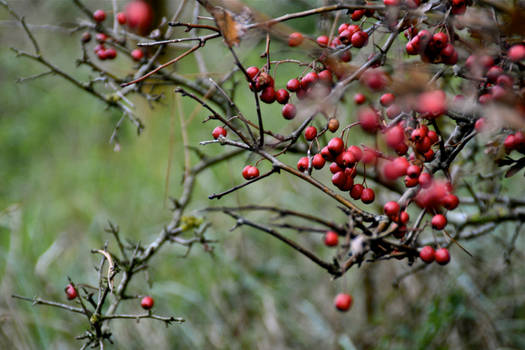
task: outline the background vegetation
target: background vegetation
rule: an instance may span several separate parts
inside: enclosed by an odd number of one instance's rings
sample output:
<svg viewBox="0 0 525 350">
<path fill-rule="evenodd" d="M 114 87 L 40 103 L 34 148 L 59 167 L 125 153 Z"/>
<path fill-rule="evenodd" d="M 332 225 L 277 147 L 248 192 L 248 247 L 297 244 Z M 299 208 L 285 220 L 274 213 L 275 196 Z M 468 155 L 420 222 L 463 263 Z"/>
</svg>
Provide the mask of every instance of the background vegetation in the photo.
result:
<svg viewBox="0 0 525 350">
<path fill-rule="evenodd" d="M 184 317 L 187 322 L 167 328 L 149 319 L 139 323 L 116 321 L 115 349 L 174 348 L 268 349 L 272 348 L 387 349 L 438 349 L 525 348 L 525 327 L 523 241 L 520 236 L 512 252 L 508 247 L 516 228 L 507 223 L 481 240 L 464 243 L 473 259 L 456 247 L 452 249 L 452 262 L 445 268 L 434 265 L 393 285 L 397 277 L 410 268 L 405 262 L 383 263 L 351 270 L 344 278 L 333 282 L 324 271 L 270 237 L 247 228 L 229 231 L 234 221 L 219 215 L 208 215 L 213 224 L 211 237 L 217 240 L 212 255 L 198 247 L 185 259 L 183 248 L 167 247 L 151 261 L 150 275 L 134 282 L 133 291 L 154 296 L 158 312 Z M 136 241 L 149 241 L 170 218 L 168 197 L 180 189 L 183 153 L 176 103 L 171 88 L 163 91 L 165 98 L 161 105 L 139 107 L 147 129 L 138 137 L 133 127 L 125 122 L 120 137 L 121 151 L 116 153 L 107 141 L 119 116 L 56 76 L 17 84 L 16 79 L 43 71 L 42 66 L 16 57 L 9 47 L 27 45 L 27 40 L 4 11 L 0 11 L 0 180 L 0 349 L 65 349 L 80 346 L 74 337 L 84 329 L 80 317 L 54 309 L 14 300 L 9 295 L 41 296 L 53 300 L 66 300 L 63 291 L 68 275 L 76 281 L 96 281 L 96 258 L 88 251 L 111 239 L 104 229 L 108 220 L 117 223 L 126 237 Z M 292 182 L 286 175 L 257 183 L 248 190 L 236 192 L 225 199 L 223 205 L 239 203 L 274 204 L 320 213 L 337 211 L 309 187 Z M 239 158 L 214 168 L 200 177 L 192 206 L 196 209 L 214 205 L 206 197 L 240 182 L 240 170 L 248 160 Z M 81 16 L 69 1 L 11 1 L 26 16 L 29 24 L 68 23 Z M 70 73 L 76 70 L 72 58 L 79 56 L 79 36 L 51 30 L 38 31 L 44 51 Z M 206 59 L 210 72 L 222 72 L 232 66 L 223 49 L 210 45 Z M 200 123 L 206 115 L 200 111 L 189 127 L 191 144 L 209 138 L 213 125 Z M 338 313 L 332 306 L 333 295 L 344 290 L 354 295 L 355 304 L 349 313 Z M 270 15 L 314 6 L 317 1 L 275 1 Z M 243 43 L 244 60 L 258 65 L 261 47 Z M 278 106 L 262 106 L 268 124 L 283 125 Z M 121 74 L 131 73 L 133 65 L 123 57 L 106 64 Z M 313 249 L 331 254 L 321 243 L 321 235 L 305 234 L 304 242 Z M 316 33 L 315 17 L 290 23 L 305 32 Z M 176 66 L 177 71 L 189 76 L 198 71 L 192 58 Z M 525 192 L 521 175 L 502 185 Z M 196 104 L 182 100 L 185 118 L 191 114 Z M 201 149 L 213 155 L 223 151 L 218 144 Z M 286 74 L 276 85 L 282 86 L 292 72 L 286 67 Z M 89 7 L 109 6 L 106 2 L 92 2 Z M 79 76 L 91 74 L 85 67 L 77 70 Z M 250 111 L 252 100 L 246 99 L 245 109 Z M 253 6 L 265 8 L 260 1 L 251 1 Z M 138 302 L 124 307 L 138 310 Z M 287 55 L 286 49 L 277 49 L 278 55 Z"/>
</svg>

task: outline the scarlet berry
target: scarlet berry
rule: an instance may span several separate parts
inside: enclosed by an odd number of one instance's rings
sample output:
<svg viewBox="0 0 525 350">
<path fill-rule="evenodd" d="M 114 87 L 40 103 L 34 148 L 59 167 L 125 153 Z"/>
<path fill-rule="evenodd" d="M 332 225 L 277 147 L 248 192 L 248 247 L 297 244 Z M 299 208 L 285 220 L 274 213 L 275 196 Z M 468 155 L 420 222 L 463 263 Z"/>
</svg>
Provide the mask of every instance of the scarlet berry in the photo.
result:
<svg viewBox="0 0 525 350">
<path fill-rule="evenodd" d="M 389 6 L 398 6 L 400 4 L 400 0 L 384 0 L 384 5 Z"/>
<path fill-rule="evenodd" d="M 517 148 L 517 143 L 516 138 L 515 136 L 511 134 L 506 137 L 504 141 L 504 146 L 507 152 L 507 153 Z"/>
<path fill-rule="evenodd" d="M 422 168 L 418 166 L 413 164 L 414 165 L 410 165 L 407 169 L 407 176 L 411 177 L 412 178 L 418 178 L 422 170 Z"/>
<path fill-rule="evenodd" d="M 117 51 L 113 48 L 108 48 L 105 53 L 107 59 L 114 59 L 117 55 Z"/>
<path fill-rule="evenodd" d="M 340 311 L 348 311 L 352 305 L 353 299 L 351 295 L 345 293 L 341 293 L 336 296 L 334 303 L 335 307 Z"/>
<path fill-rule="evenodd" d="M 361 195 L 364 189 L 364 186 L 360 184 L 354 184 L 351 189 L 350 192 L 350 196 L 355 200 L 357 200 L 361 198 Z"/>
<path fill-rule="evenodd" d="M 497 66 L 493 66 L 488 70 L 486 75 L 489 82 L 494 83 L 496 82 L 498 77 L 502 74 L 503 74 L 503 70 L 501 67 Z"/>
<path fill-rule="evenodd" d="M 435 251 L 435 260 L 438 264 L 443 265 L 445 265 L 449 263 L 450 259 L 450 254 L 447 248 L 440 248 Z"/>
<path fill-rule="evenodd" d="M 430 246 L 424 246 L 421 250 L 419 254 L 420 258 L 426 263 L 428 264 L 433 262 L 435 258 L 435 250 Z"/>
<path fill-rule="evenodd" d="M 329 168 L 331 173 L 334 174 L 339 173 L 337 172 L 341 172 L 344 170 L 335 162 L 334 162 L 330 164 Z"/>
<path fill-rule="evenodd" d="M 380 125 L 379 117 L 375 110 L 369 107 L 363 107 L 358 112 L 358 119 L 361 126 L 364 130 L 370 133 L 375 133 L 379 129 Z"/>
<path fill-rule="evenodd" d="M 343 171 L 339 171 L 332 176 L 332 182 L 336 187 L 340 188 L 344 186 L 346 182 L 346 177 Z"/>
<path fill-rule="evenodd" d="M 212 135 L 214 139 L 218 139 L 221 135 L 224 137 L 226 137 L 227 133 L 226 129 L 220 126 L 218 126 L 213 130 Z"/>
<path fill-rule="evenodd" d="M 391 202 L 387 202 L 384 206 L 384 211 L 385 215 L 386 215 L 393 220 L 395 220 L 398 216 L 400 211 L 400 207 L 398 203 L 394 201 L 389 201 Z"/>
<path fill-rule="evenodd" d="M 485 124 L 485 120 L 484 118 L 480 118 L 478 119 L 477 119 L 474 126 L 477 132 L 479 133 L 483 131 Z"/>
<path fill-rule="evenodd" d="M 353 47 L 360 48 L 366 45 L 366 44 L 368 40 L 368 35 L 367 33 L 363 31 L 359 31 L 359 32 L 354 33 L 351 38 L 351 43 Z"/>
<path fill-rule="evenodd" d="M 106 34 L 102 33 L 97 33 L 95 37 L 97 41 L 97 42 L 102 43 L 104 43 L 107 39 L 108 38 Z"/>
<path fill-rule="evenodd" d="M 329 142 L 327 146 L 329 150 L 332 154 L 337 155 L 344 151 L 344 144 L 342 139 L 338 137 L 333 137 Z"/>
<path fill-rule="evenodd" d="M 433 216 L 431 222 L 433 228 L 437 230 L 441 230 L 446 227 L 447 221 L 447 220 L 445 216 L 441 214 L 437 214 Z"/>
<path fill-rule="evenodd" d="M 351 19 L 354 21 L 358 21 L 364 16 L 365 12 L 365 10 L 361 9 L 356 9 L 358 10 L 354 10 L 351 16 Z"/>
<path fill-rule="evenodd" d="M 418 178 L 412 178 L 408 176 L 407 175 L 404 179 L 405 186 L 411 188 L 409 187 L 414 187 L 418 185 L 419 181 L 418 182 Z"/>
<path fill-rule="evenodd" d="M 322 148 L 320 153 L 325 160 L 329 161 L 333 161 L 335 157 L 334 157 L 330 151 L 327 146 L 326 146 Z"/>
<path fill-rule="evenodd" d="M 312 160 L 312 166 L 316 169 L 321 169 L 323 168 L 325 164 L 325 160 L 319 152 L 318 154 L 314 155 L 313 159 Z"/>
<path fill-rule="evenodd" d="M 373 190 L 370 188 L 364 188 L 361 194 L 361 199 L 363 203 L 368 204 L 373 202 L 375 198 L 375 194 Z"/>
<path fill-rule="evenodd" d="M 325 233 L 324 241 L 325 245 L 330 247 L 337 246 L 338 242 L 338 238 L 339 238 L 337 233 L 333 231 L 329 231 Z"/>
<path fill-rule="evenodd" d="M 318 81 L 319 78 L 317 73 L 315 72 L 308 72 L 301 80 L 301 87 L 305 89 L 306 89 Z"/>
<path fill-rule="evenodd" d="M 289 91 L 293 92 L 297 91 L 300 87 L 300 83 L 299 80 L 294 78 L 288 81 L 286 87 Z"/>
<path fill-rule="evenodd" d="M 304 134 L 306 139 L 306 140 L 311 141 L 317 136 L 317 129 L 313 126 L 308 126 L 305 130 Z"/>
<path fill-rule="evenodd" d="M 393 104 L 395 100 L 395 98 L 394 94 L 390 93 L 385 93 L 387 94 L 383 94 L 380 98 L 380 102 L 382 106 L 387 107 Z"/>
<path fill-rule="evenodd" d="M 431 130 L 430 129 L 427 133 L 427 137 L 429 138 L 431 144 L 435 144 L 439 139 L 439 137 L 435 131 Z"/>
<path fill-rule="evenodd" d="M 441 90 L 436 90 L 421 94 L 419 97 L 418 107 L 418 111 L 423 114 L 427 118 L 435 118 L 445 113 L 447 108 L 446 101 L 446 94 Z"/>
<path fill-rule="evenodd" d="M 406 211 L 402 211 L 400 214 L 399 218 L 401 223 L 403 224 L 407 224 L 409 220 L 409 215 Z"/>
<path fill-rule="evenodd" d="M 396 125 L 388 129 L 385 133 L 385 140 L 388 146 L 395 149 L 404 143 L 404 130 L 400 125 Z"/>
<path fill-rule="evenodd" d="M 75 299 L 78 295 L 76 290 L 72 284 L 68 284 L 64 290 L 69 301 L 70 300 Z"/>
<path fill-rule="evenodd" d="M 99 23 L 104 21 L 106 17 L 106 14 L 104 10 L 98 9 L 93 14 L 93 18 L 96 22 L 100 22 Z"/>
<path fill-rule="evenodd" d="M 459 205 L 459 201 L 458 197 L 453 194 L 447 194 L 443 199 L 443 205 L 446 209 L 450 210 L 454 210 Z"/>
<path fill-rule="evenodd" d="M 288 40 L 288 44 L 291 48 L 292 47 L 298 46 L 303 42 L 304 38 L 302 34 L 298 32 L 294 32 L 290 34 Z"/>
<path fill-rule="evenodd" d="M 341 24 L 338 28 L 338 33 L 341 34 L 345 29 L 346 31 L 349 25 L 346 23 Z"/>
<path fill-rule="evenodd" d="M 433 35 L 432 40 L 436 48 L 436 49 L 440 50 L 444 48 L 448 43 L 448 36 L 443 32 L 438 32 Z"/>
<path fill-rule="evenodd" d="M 138 49 L 134 49 L 131 53 L 131 57 L 132 55 L 133 60 L 138 61 L 139 61 L 143 58 L 144 54 L 142 50 L 137 48 Z"/>
<path fill-rule="evenodd" d="M 297 169 L 302 172 L 306 171 L 308 169 L 309 161 L 308 157 L 301 157 L 297 164 Z"/>
<path fill-rule="evenodd" d="M 284 105 L 282 109 L 282 114 L 284 118 L 289 120 L 294 118 L 295 116 L 297 111 L 295 105 L 289 103 L 285 105 Z"/>
<path fill-rule="evenodd" d="M 154 300 L 153 298 L 149 296 L 146 296 L 142 298 L 141 303 L 142 308 L 146 310 L 150 310 L 154 305 Z"/>
<path fill-rule="evenodd" d="M 424 172 L 419 175 L 418 180 L 421 187 L 425 189 L 431 186 L 432 182 L 432 175 L 428 173 Z"/>
<path fill-rule="evenodd" d="M 274 87 L 270 86 L 266 86 L 263 90 L 260 96 L 261 101 L 270 104 L 274 102 L 276 98 L 276 95 Z"/>
<path fill-rule="evenodd" d="M 282 104 L 286 104 L 288 102 L 289 98 L 289 92 L 284 89 L 280 89 L 275 92 L 275 96 L 278 103 Z"/>
<path fill-rule="evenodd" d="M 524 59 L 525 59 L 525 46 L 521 44 L 516 44 L 518 45 L 513 45 L 508 51 L 508 56 L 510 60 L 514 62 L 518 62 Z"/>
<path fill-rule="evenodd" d="M 257 67 L 253 66 L 249 67 L 246 70 L 247 75 L 253 80 L 258 74 L 259 73 L 259 69 Z"/>
<path fill-rule="evenodd" d="M 118 12 L 116 16 L 117 20 L 120 25 L 124 25 L 125 24 L 127 20 L 126 16 L 124 12 Z"/>
<path fill-rule="evenodd" d="M 355 145 L 353 145 L 348 148 L 348 152 L 354 153 L 353 154 L 357 162 L 359 162 L 361 159 L 363 155 L 362 149 Z"/>
<path fill-rule="evenodd" d="M 247 180 L 253 179 L 258 177 L 259 175 L 259 171 L 257 167 L 249 165 L 246 165 L 242 172 L 243 177 Z"/>
<path fill-rule="evenodd" d="M 318 75 L 320 81 L 330 85 L 332 84 L 332 73 L 330 70 L 324 69 L 326 70 L 321 71 Z"/>
<path fill-rule="evenodd" d="M 358 105 L 364 104 L 366 101 L 366 97 L 365 95 L 361 93 L 358 93 L 354 95 L 354 102 Z"/>
<path fill-rule="evenodd" d="M 136 0 L 128 3 L 125 9 L 125 12 L 128 24 L 130 28 L 135 28 L 140 32 L 138 33 L 144 34 L 148 30 L 152 23 L 154 14 L 152 8 L 150 4 L 144 1 L 140 0 Z"/>
<path fill-rule="evenodd" d="M 320 35 L 322 36 L 317 37 L 316 42 L 317 42 L 319 46 L 324 47 L 328 46 L 329 38 L 329 37 L 325 35 Z"/>
</svg>

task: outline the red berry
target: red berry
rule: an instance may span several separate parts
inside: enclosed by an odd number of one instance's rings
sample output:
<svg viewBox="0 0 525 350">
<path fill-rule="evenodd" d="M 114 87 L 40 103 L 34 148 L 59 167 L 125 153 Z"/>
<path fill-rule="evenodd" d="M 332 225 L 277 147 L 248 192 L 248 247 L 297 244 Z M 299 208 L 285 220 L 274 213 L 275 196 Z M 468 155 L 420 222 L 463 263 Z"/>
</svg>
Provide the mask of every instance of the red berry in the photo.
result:
<svg viewBox="0 0 525 350">
<path fill-rule="evenodd" d="M 332 73 L 330 70 L 326 69 L 322 71 L 318 74 L 318 76 L 320 81 L 330 85 L 332 84 Z"/>
<path fill-rule="evenodd" d="M 341 172 L 344 170 L 335 162 L 334 162 L 330 164 L 329 168 L 331 173 L 334 174 L 339 173 L 337 172 Z"/>
<path fill-rule="evenodd" d="M 506 137 L 504 141 L 504 146 L 507 152 L 509 152 L 517 148 L 517 144 L 518 144 L 515 136 L 511 134 Z"/>
<path fill-rule="evenodd" d="M 317 73 L 315 72 L 308 72 L 301 80 L 301 87 L 305 89 L 306 89 L 318 81 L 319 78 Z"/>
<path fill-rule="evenodd" d="M 441 230 L 446 227 L 447 221 L 447 220 L 445 216 L 441 214 L 437 214 L 433 216 L 431 222 L 433 228 L 437 230 Z"/>
<path fill-rule="evenodd" d="M 512 46 L 508 51 L 508 56 L 510 60 L 514 62 L 518 62 L 524 59 L 525 59 L 525 46 L 521 44 L 519 44 Z"/>
<path fill-rule="evenodd" d="M 294 78 L 288 81 L 286 87 L 289 91 L 293 92 L 297 91 L 300 87 L 300 82 L 299 80 Z"/>
<path fill-rule="evenodd" d="M 118 12 L 116 16 L 117 20 L 120 25 L 124 25 L 125 24 L 127 20 L 126 16 L 124 12 Z"/>
<path fill-rule="evenodd" d="M 377 156 L 378 156 L 375 150 L 369 148 L 365 148 L 364 152 L 363 150 L 363 155 L 361 159 L 361 161 L 365 164 L 374 164 L 377 160 Z"/>
<path fill-rule="evenodd" d="M 419 254 L 420 258 L 426 263 L 428 264 L 433 262 L 435 258 L 435 250 L 430 246 L 424 246 L 421 250 Z"/>
<path fill-rule="evenodd" d="M 102 48 L 97 51 L 96 50 L 97 57 L 101 60 L 106 60 L 108 57 L 107 53 L 108 51 L 107 49 L 103 48 Z"/>
<path fill-rule="evenodd" d="M 407 176 L 411 177 L 412 178 L 418 178 L 422 170 L 422 168 L 418 166 L 413 164 L 414 165 L 410 165 L 407 169 Z"/>
<path fill-rule="evenodd" d="M 446 209 L 450 210 L 454 210 L 459 205 L 459 201 L 458 197 L 453 194 L 447 194 L 443 199 L 443 205 Z"/>
<path fill-rule="evenodd" d="M 263 90 L 260 96 L 261 101 L 262 101 L 269 104 L 273 103 L 276 99 L 276 93 L 274 87 L 270 86 L 266 86 Z"/>
<path fill-rule="evenodd" d="M 110 48 L 106 50 L 105 54 L 107 59 L 112 59 L 116 58 L 117 54 L 117 52 L 114 48 Z"/>
<path fill-rule="evenodd" d="M 343 171 L 339 171 L 332 176 L 332 182 L 336 187 L 340 188 L 344 186 L 346 182 L 346 177 Z"/>
<path fill-rule="evenodd" d="M 368 204 L 373 202 L 375 198 L 375 194 L 373 190 L 370 188 L 364 188 L 361 194 L 361 199 L 363 203 Z"/>
<path fill-rule="evenodd" d="M 351 16 L 351 19 L 354 21 L 358 21 L 364 16 L 365 12 L 365 10 L 361 9 L 356 9 L 358 10 L 354 10 Z"/>
<path fill-rule="evenodd" d="M 424 93 L 419 96 L 418 109 L 419 112 L 424 114 L 425 117 L 430 118 L 435 118 L 445 113 L 447 108 L 446 101 L 446 94 L 441 90 L 437 90 Z"/>
<path fill-rule="evenodd" d="M 325 35 L 320 35 L 322 36 L 317 37 L 316 42 L 317 42 L 319 46 L 324 47 L 328 46 L 329 38 L 329 37 Z"/>
<path fill-rule="evenodd" d="M 361 93 L 358 93 L 354 95 L 354 102 L 358 105 L 364 104 L 366 101 L 366 97 L 365 95 Z"/>
<path fill-rule="evenodd" d="M 98 55 L 99 50 L 100 51 L 104 51 L 105 50 L 105 46 L 102 44 L 97 44 L 94 48 L 94 50 L 93 48 L 94 53 Z"/>
<path fill-rule="evenodd" d="M 349 147 L 347 151 L 353 153 L 356 160 L 358 162 L 362 159 L 363 153 L 363 151 L 357 146 L 353 145 Z"/>
<path fill-rule="evenodd" d="M 218 126 L 213 130 L 212 135 L 214 139 L 218 139 L 221 135 L 224 137 L 226 137 L 227 133 L 226 129 L 220 126 Z"/>
<path fill-rule="evenodd" d="M 151 5 L 144 1 L 140 0 L 136 0 L 128 3 L 125 9 L 125 12 L 128 24 L 130 28 L 137 29 L 140 33 L 144 33 L 148 30 L 152 23 L 154 14 Z"/>
<path fill-rule="evenodd" d="M 282 114 L 284 118 L 289 120 L 294 118 L 295 116 L 297 111 L 295 105 L 289 103 L 285 105 L 284 105 L 282 109 Z"/>
<path fill-rule="evenodd" d="M 247 180 L 253 179 L 258 177 L 259 176 L 259 172 L 258 168 L 250 165 L 246 165 L 242 172 L 243 177 Z"/>
<path fill-rule="evenodd" d="M 141 303 L 142 308 L 146 310 L 150 310 L 154 305 L 154 300 L 153 298 L 149 296 L 146 296 L 142 298 Z"/>
<path fill-rule="evenodd" d="M 102 33 L 97 33 L 95 37 L 97 41 L 97 42 L 102 43 L 103 43 L 107 40 L 108 36 L 106 34 Z"/>
<path fill-rule="evenodd" d="M 385 93 L 387 94 L 383 94 L 380 98 L 380 102 L 382 106 L 387 107 L 393 104 L 395 100 L 395 98 L 394 94 L 390 93 Z"/>
<path fill-rule="evenodd" d="M 324 159 L 328 161 L 333 161 L 335 158 L 330 151 L 327 146 L 326 146 L 321 149 L 321 152 L 320 152 Z"/>
<path fill-rule="evenodd" d="M 438 264 L 443 265 L 445 265 L 449 263 L 450 259 L 450 254 L 447 248 L 440 248 L 435 251 L 435 260 Z"/>
<path fill-rule="evenodd" d="M 297 164 L 297 169 L 302 172 L 303 172 L 307 170 L 309 165 L 309 161 L 308 157 L 301 157 Z"/>
<path fill-rule="evenodd" d="M 289 92 L 284 89 L 280 89 L 275 92 L 275 96 L 278 103 L 282 104 L 286 104 L 288 102 L 289 98 Z"/>
<path fill-rule="evenodd" d="M 501 67 L 497 66 L 493 66 L 488 70 L 486 75 L 489 82 L 494 83 L 496 82 L 498 77 L 502 74 L 503 74 L 503 70 Z"/>
<path fill-rule="evenodd" d="M 406 176 L 404 180 L 405 186 L 408 187 L 413 187 L 417 186 L 419 182 L 418 179 L 419 178 L 412 178 L 408 176 Z"/>
<path fill-rule="evenodd" d="M 338 164 L 343 167 L 353 167 L 353 166 L 356 162 L 357 161 L 353 153 L 348 151 L 342 151 L 336 159 L 337 164 Z"/>
<path fill-rule="evenodd" d="M 364 186 L 360 184 L 354 184 L 351 189 L 350 192 L 350 196 L 355 200 L 357 200 L 361 198 L 361 195 L 364 189 Z"/>
<path fill-rule="evenodd" d="M 256 76 L 257 76 L 259 72 L 259 68 L 258 68 L 254 66 L 250 66 L 252 67 L 248 67 L 246 70 L 247 75 L 251 78 L 250 79 L 254 80 Z"/>
<path fill-rule="evenodd" d="M 385 215 L 386 215 L 393 220 L 397 219 L 398 216 L 400 211 L 400 207 L 398 203 L 394 201 L 389 201 L 391 202 L 387 202 L 384 206 L 384 211 Z"/>
<path fill-rule="evenodd" d="M 325 160 L 319 152 L 318 154 L 314 155 L 313 159 L 312 160 L 312 166 L 316 169 L 321 169 L 323 168 L 325 164 Z"/>
<path fill-rule="evenodd" d="M 437 32 L 439 33 L 435 33 L 432 37 L 432 40 L 436 48 L 436 49 L 440 50 L 444 48 L 445 48 L 448 43 L 448 36 L 443 32 Z"/>
<path fill-rule="evenodd" d="M 432 175 L 426 172 L 422 173 L 421 173 L 418 178 L 418 181 L 421 186 L 421 187 L 425 189 L 430 187 L 432 183 Z"/>
<path fill-rule="evenodd" d="M 359 31 L 359 32 L 354 33 L 351 38 L 351 43 L 353 47 L 360 48 L 364 46 L 365 46 L 368 41 L 368 35 L 367 33 L 363 31 Z"/>
<path fill-rule="evenodd" d="M 333 231 L 329 231 L 325 233 L 324 241 L 325 245 L 330 247 L 337 246 L 338 242 L 338 238 L 339 238 L 337 233 Z"/>
<path fill-rule="evenodd" d="M 376 111 L 369 107 L 363 107 L 358 112 L 358 119 L 361 126 L 364 130 L 370 133 L 376 133 L 380 126 L 379 116 Z"/>
<path fill-rule="evenodd" d="M 396 125 L 388 129 L 385 133 L 385 140 L 388 146 L 395 149 L 396 148 L 400 145 L 404 143 L 404 130 L 400 125 Z"/>
<path fill-rule="evenodd" d="M 65 292 L 68 299 L 69 300 L 75 299 L 78 295 L 76 290 L 72 284 L 68 284 L 65 289 Z"/>
<path fill-rule="evenodd" d="M 409 215 L 406 211 L 402 211 L 400 214 L 399 218 L 401 223 L 403 224 L 407 224 L 409 220 Z"/>
<path fill-rule="evenodd" d="M 333 154 L 336 155 L 337 155 L 343 152 L 344 148 L 344 144 L 342 139 L 338 137 L 335 137 L 330 140 L 327 146 L 329 151 Z"/>
<path fill-rule="evenodd" d="M 348 311 L 352 305 L 353 299 L 351 295 L 343 293 L 341 293 L 336 296 L 334 303 L 335 307 L 340 311 Z"/>
<path fill-rule="evenodd" d="M 308 126 L 305 130 L 304 134 L 306 139 L 306 140 L 311 141 L 317 136 L 317 129 L 313 126 Z"/>
<path fill-rule="evenodd" d="M 301 33 L 297 32 L 294 32 L 290 34 L 288 40 L 288 45 L 291 47 L 293 47 L 301 45 L 304 39 L 303 35 Z"/>
<path fill-rule="evenodd" d="M 106 17 L 106 14 L 104 10 L 98 9 L 93 14 L 93 18 L 96 22 L 100 22 L 99 23 L 104 21 Z"/>
<path fill-rule="evenodd" d="M 346 23 L 341 24 L 338 28 L 338 33 L 341 34 L 345 29 L 346 31 L 349 25 Z"/>
<path fill-rule="evenodd" d="M 475 128 L 478 133 L 482 132 L 485 126 L 485 120 L 484 118 L 480 118 L 476 120 L 475 124 Z"/>
<path fill-rule="evenodd" d="M 398 6 L 400 4 L 400 0 L 384 0 L 384 5 L 389 6 Z"/>
<path fill-rule="evenodd" d="M 131 53 L 132 58 L 136 61 L 140 61 L 143 57 L 144 56 L 144 52 L 140 49 L 136 48 L 138 49 L 134 49 Z"/>
</svg>

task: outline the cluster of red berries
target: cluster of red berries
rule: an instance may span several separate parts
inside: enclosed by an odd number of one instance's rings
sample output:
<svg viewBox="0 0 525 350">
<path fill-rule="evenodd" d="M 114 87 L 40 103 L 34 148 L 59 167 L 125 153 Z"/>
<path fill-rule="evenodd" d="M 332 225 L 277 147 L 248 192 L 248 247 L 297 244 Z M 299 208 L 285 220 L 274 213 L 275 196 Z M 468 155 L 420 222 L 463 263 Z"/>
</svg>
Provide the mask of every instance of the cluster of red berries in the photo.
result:
<svg viewBox="0 0 525 350">
<path fill-rule="evenodd" d="M 66 296 L 68 300 L 72 300 L 76 298 L 78 295 L 78 293 L 76 289 L 72 284 L 68 284 L 64 289 Z M 150 296 L 146 296 L 141 299 L 141 307 L 146 310 L 150 310 L 154 305 L 154 299 Z"/>
<path fill-rule="evenodd" d="M 436 250 L 430 246 L 424 246 L 420 251 L 419 256 L 424 262 L 428 264 L 434 261 L 441 265 L 445 265 L 449 263 L 450 259 L 450 254 L 447 248 L 440 248 Z"/>
<path fill-rule="evenodd" d="M 423 62 L 438 63 L 444 63 L 448 65 L 455 65 L 458 61 L 458 54 L 453 45 L 449 42 L 449 38 L 447 34 L 443 32 L 439 32 L 432 34 L 426 30 L 422 30 L 418 32 L 416 28 L 412 26 L 405 34 L 411 39 L 406 45 L 406 52 L 410 55 L 415 55 L 419 54 Z"/>
</svg>

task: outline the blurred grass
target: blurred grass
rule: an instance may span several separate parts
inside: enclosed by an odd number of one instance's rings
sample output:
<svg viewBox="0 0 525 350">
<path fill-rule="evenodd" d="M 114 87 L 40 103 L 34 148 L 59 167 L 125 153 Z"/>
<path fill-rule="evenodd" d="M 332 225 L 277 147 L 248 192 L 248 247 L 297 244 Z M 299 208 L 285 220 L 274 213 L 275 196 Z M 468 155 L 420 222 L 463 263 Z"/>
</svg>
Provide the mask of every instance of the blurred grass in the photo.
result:
<svg viewBox="0 0 525 350">
<path fill-rule="evenodd" d="M 141 275 L 129 286 L 132 293 L 154 295 L 158 312 L 186 318 L 186 323 L 169 327 L 150 321 L 132 322 L 114 321 L 116 348 L 219 348 L 223 349 L 318 348 L 423 349 L 483 348 L 491 344 L 479 334 L 497 334 L 509 348 L 525 347 L 522 298 L 523 266 L 502 264 L 500 255 L 485 242 L 467 243 L 468 249 L 476 254 L 475 263 L 458 249 L 453 248 L 453 263 L 447 268 L 434 267 L 407 279 L 398 290 L 391 287 L 394 276 L 407 269 L 406 262 L 389 262 L 350 271 L 345 278 L 334 282 L 316 266 L 265 234 L 245 228 L 228 232 L 234 221 L 219 215 L 210 215 L 214 228 L 210 236 L 219 240 L 212 257 L 197 247 L 187 259 L 180 259 L 185 250 L 167 245 L 152 261 L 148 276 Z M 128 122 L 119 133 L 122 150 L 115 153 L 107 141 L 119 116 L 83 92 L 52 76 L 21 84 L 15 84 L 17 78 L 41 72 L 43 68 L 25 59 L 16 59 L 7 46 L 25 46 L 26 39 L 19 33 L 11 37 L 2 33 L 0 80 L 0 180 L 0 249 L 1 299 L 0 347 L 7 349 L 65 349 L 80 346 L 73 338 L 84 330 L 85 319 L 53 308 L 37 307 L 9 298 L 12 293 L 64 301 L 63 290 L 68 275 L 78 282 L 95 283 L 97 258 L 88 249 L 100 247 L 106 240 L 115 245 L 103 230 L 109 220 L 119 224 L 124 237 L 148 243 L 170 218 L 169 205 L 165 200 L 165 182 L 170 151 L 170 134 L 174 137 L 174 155 L 169 175 L 169 196 L 179 193 L 183 158 L 181 138 L 172 89 L 163 90 L 166 98 L 152 110 L 138 103 L 146 128 L 140 137 Z M 274 204 L 327 216 L 340 215 L 334 205 L 309 187 L 283 175 L 266 180 L 221 200 L 223 205 L 241 203 Z M 258 160 L 240 157 L 207 171 L 199 178 L 191 209 L 198 209 L 212 204 L 206 198 L 211 193 L 226 189 L 239 182 L 242 165 Z M 78 55 L 78 39 L 58 34 L 61 40 L 47 37 L 45 51 L 69 72 L 75 71 L 71 58 Z M 338 314 L 331 305 L 333 296 L 342 289 L 354 295 L 355 305 L 349 314 Z M 214 125 L 199 123 L 206 116 L 202 111 L 189 128 L 191 144 L 208 138 Z M 265 125 L 279 129 L 284 125 L 278 105 L 263 105 Z M 329 258 L 331 252 L 320 244 L 319 235 L 305 235 L 301 242 Z M 277 86 L 284 86 L 287 79 L 301 71 L 289 65 L 278 68 Z M 237 98 L 244 110 L 253 112 L 251 96 L 247 89 L 238 89 Z M 253 64 L 262 64 L 257 57 L 263 47 L 244 48 L 244 59 Z M 107 65 L 124 74 L 132 70 L 131 63 L 120 57 L 116 63 Z M 70 14 L 71 8 L 51 2 L 41 5 L 58 10 L 57 14 Z M 182 73 L 198 71 L 190 59 L 177 67 Z M 508 241 L 512 227 L 503 224 L 497 235 Z M 315 33 L 313 21 L 301 20 L 299 28 Z M 129 301 L 121 309 L 129 312 L 138 311 L 137 302 Z M 196 104 L 184 100 L 184 115 L 189 116 Z M 223 151 L 217 144 L 202 149 L 210 155 Z M 217 55 L 227 53 L 212 44 L 205 48 Z M 219 72 L 229 65 L 227 59 L 217 67 L 208 65 Z M 289 49 L 278 47 L 276 55 L 289 55 Z M 372 276 L 372 287 L 365 288 L 365 275 Z M 294 165 L 298 156 L 292 155 L 282 158 Z M 371 312 L 366 305 L 367 298 L 372 298 L 374 307 Z M 80 76 L 86 78 L 90 73 L 82 67 Z M 390 196 L 384 193 L 376 206 Z M 362 138 L 352 136 L 352 142 L 358 143 Z M 345 115 L 352 121 L 352 108 Z M 252 218 L 265 218 L 260 214 L 252 214 Z M 494 280 L 494 288 L 484 288 Z M 486 317 L 494 309 L 500 313 Z M 276 6 L 276 14 L 285 11 Z"/>
</svg>

